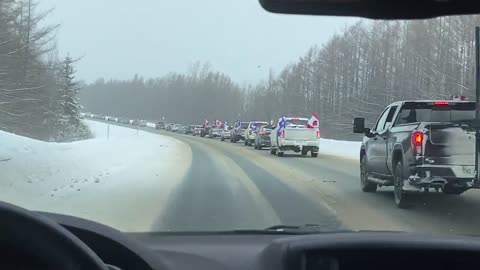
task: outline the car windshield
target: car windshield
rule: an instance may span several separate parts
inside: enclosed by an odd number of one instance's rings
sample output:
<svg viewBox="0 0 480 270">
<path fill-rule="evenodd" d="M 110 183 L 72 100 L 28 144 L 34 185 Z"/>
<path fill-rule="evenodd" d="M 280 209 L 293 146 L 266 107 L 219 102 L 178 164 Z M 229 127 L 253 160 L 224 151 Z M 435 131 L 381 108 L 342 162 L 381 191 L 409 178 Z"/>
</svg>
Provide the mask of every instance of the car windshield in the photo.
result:
<svg viewBox="0 0 480 270">
<path fill-rule="evenodd" d="M 257 0 L 162 1 L 66 0 L 0 0 L 0 200 L 36 211 L 60 213 L 96 221 L 126 232 L 149 232 L 178 233 L 261 230 L 277 225 L 301 226 L 312 223 L 320 231 L 359 230 L 404 231 L 480 235 L 480 193 L 475 164 L 475 80 L 475 26 L 480 25 L 480 16 L 455 16 L 421 20 L 371 20 L 352 17 L 285 15 L 266 12 Z M 255 120 L 261 120 L 254 129 L 246 129 Z M 264 133 L 257 132 L 262 125 Z"/>
</svg>

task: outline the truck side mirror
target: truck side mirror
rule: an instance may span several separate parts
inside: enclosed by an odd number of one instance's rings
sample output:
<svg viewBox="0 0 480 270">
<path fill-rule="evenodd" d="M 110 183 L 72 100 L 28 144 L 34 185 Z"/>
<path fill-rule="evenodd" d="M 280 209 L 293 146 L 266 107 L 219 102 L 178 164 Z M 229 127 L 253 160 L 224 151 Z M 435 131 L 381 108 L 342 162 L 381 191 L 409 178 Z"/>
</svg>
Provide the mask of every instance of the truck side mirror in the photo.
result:
<svg viewBox="0 0 480 270">
<path fill-rule="evenodd" d="M 363 118 L 354 118 L 353 123 L 353 133 L 365 133 L 365 119 Z"/>
</svg>

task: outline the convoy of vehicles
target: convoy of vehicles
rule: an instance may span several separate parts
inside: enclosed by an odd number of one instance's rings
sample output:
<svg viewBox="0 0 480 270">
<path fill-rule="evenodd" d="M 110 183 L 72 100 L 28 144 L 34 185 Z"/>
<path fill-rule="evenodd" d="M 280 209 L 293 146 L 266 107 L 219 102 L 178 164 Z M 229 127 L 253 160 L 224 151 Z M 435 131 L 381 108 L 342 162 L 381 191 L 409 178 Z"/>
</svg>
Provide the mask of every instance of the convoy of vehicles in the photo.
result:
<svg viewBox="0 0 480 270">
<path fill-rule="evenodd" d="M 475 170 L 475 130 L 470 124 L 475 118 L 475 103 L 464 101 L 399 101 L 389 105 L 379 117 L 374 127 L 370 129 L 365 127 L 363 118 L 355 118 L 353 132 L 365 134 L 360 152 L 361 173 L 360 177 L 361 189 L 365 192 L 375 192 L 380 186 L 393 186 L 395 202 L 398 207 L 406 207 L 409 202 L 409 193 L 414 192 L 434 190 L 441 190 L 446 194 L 460 194 L 474 186 Z"/>
<path fill-rule="evenodd" d="M 271 132 L 270 136 L 271 142 L 271 149 L 270 151 L 272 155 L 276 154 L 280 157 L 284 156 L 285 151 L 293 151 L 296 153 L 300 153 L 304 156 L 310 152 L 312 157 L 317 157 L 320 143 L 320 130 L 317 128 L 309 128 L 306 126 L 309 120 L 308 118 L 288 117 L 284 117 L 284 127 L 278 123 Z"/>
</svg>

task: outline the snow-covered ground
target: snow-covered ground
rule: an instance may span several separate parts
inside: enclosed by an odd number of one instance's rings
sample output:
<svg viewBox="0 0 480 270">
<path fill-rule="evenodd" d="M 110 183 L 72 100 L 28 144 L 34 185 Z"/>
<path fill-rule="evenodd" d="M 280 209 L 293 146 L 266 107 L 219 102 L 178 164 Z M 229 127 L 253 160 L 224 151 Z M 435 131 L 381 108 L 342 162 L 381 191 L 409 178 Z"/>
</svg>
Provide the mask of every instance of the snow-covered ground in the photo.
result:
<svg viewBox="0 0 480 270">
<path fill-rule="evenodd" d="M 0 131 L 0 173 L 0 199 L 30 209 L 69 214 L 98 221 L 126 231 L 148 231 L 161 214 L 162 207 L 175 186 L 180 183 L 191 163 L 191 150 L 187 145 L 173 138 L 141 131 L 93 121 L 85 121 L 95 135 L 94 139 L 70 143 L 48 143 Z"/>
<path fill-rule="evenodd" d="M 361 142 L 353 141 L 344 141 L 328 139 L 321 139 L 320 144 L 319 152 L 322 154 L 338 156 L 351 159 L 359 160 L 360 152 Z"/>
</svg>

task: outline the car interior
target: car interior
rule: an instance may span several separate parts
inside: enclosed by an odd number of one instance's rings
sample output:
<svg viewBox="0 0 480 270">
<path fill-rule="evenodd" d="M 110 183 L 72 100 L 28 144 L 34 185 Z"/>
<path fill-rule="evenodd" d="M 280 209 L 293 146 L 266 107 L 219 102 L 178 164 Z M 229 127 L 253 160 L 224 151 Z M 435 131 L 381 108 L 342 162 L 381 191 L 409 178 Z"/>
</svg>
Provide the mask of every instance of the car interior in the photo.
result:
<svg viewBox="0 0 480 270">
<path fill-rule="evenodd" d="M 480 239 L 473 236 L 435 235 L 401 232 L 348 231 L 334 232 L 322 232 L 317 229 L 305 227 L 269 228 L 259 231 L 243 231 L 200 233 L 124 233 L 99 223 L 65 215 L 29 211 L 7 203 L 0 203 L 1 230 L 4 259 L 0 264 L 0 269 L 62 269 L 73 270 L 86 269 L 90 270 L 111 269 L 173 269 L 203 269 L 207 270 L 246 269 L 306 270 L 369 269 L 480 269 Z M 260 0 L 260 4 L 266 11 L 274 13 L 364 17 L 378 19 L 419 19 L 450 15 L 475 14 L 480 12 L 480 1 L 458 0 L 400 0 L 394 1 L 372 0 Z"/>
</svg>

